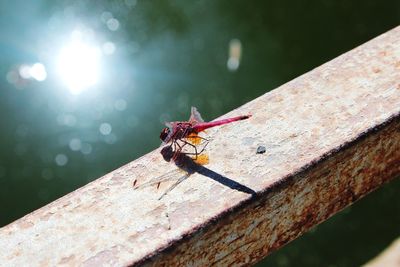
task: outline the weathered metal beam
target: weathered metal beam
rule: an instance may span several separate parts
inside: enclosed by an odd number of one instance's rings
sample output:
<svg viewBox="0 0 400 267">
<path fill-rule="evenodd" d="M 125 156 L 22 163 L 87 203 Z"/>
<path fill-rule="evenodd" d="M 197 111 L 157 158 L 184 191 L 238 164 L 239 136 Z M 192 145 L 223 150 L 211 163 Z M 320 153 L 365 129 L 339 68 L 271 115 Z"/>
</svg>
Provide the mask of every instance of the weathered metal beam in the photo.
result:
<svg viewBox="0 0 400 267">
<path fill-rule="evenodd" d="M 251 119 L 209 131 L 213 139 L 207 148 L 211 162 L 193 174 L 162 199 L 158 200 L 163 191 L 152 187 L 133 190 L 132 182 L 140 184 L 177 168 L 173 164 L 164 162 L 158 150 L 128 164 L 36 211 L 0 229 L 0 266 L 39 266 L 70 265 L 97 266 L 103 264 L 123 266 L 132 265 L 237 265 L 254 263 L 342 209 L 400 173 L 400 26 L 363 45 L 262 96 L 232 112 L 226 116 L 251 113 Z M 258 146 L 264 146 L 267 151 L 262 154 L 256 154 Z"/>
</svg>

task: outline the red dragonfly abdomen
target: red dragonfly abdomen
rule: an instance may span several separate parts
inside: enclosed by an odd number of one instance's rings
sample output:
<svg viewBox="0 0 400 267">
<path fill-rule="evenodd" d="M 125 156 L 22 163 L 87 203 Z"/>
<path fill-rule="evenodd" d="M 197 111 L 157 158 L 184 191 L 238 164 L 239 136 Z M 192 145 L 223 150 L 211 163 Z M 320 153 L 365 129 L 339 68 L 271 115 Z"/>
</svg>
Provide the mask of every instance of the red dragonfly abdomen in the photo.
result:
<svg viewBox="0 0 400 267">
<path fill-rule="evenodd" d="M 206 122 L 198 123 L 193 126 L 192 127 L 193 130 L 198 133 L 212 127 L 218 126 L 229 123 L 241 120 L 247 119 L 252 116 L 250 115 L 244 115 L 240 116 L 224 119 L 219 120 L 210 122 Z"/>
</svg>

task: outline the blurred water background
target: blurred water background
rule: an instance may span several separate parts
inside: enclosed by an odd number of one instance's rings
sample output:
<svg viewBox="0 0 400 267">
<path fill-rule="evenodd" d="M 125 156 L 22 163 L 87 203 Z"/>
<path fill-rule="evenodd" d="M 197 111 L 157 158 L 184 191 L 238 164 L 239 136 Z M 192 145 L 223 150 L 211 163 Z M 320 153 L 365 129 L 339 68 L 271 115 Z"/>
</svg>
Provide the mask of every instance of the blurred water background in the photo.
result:
<svg viewBox="0 0 400 267">
<path fill-rule="evenodd" d="M 187 119 L 192 105 L 198 107 L 205 119 L 210 120 L 229 111 L 398 25 L 400 20 L 400 1 L 333 1 L 236 1 L 231 0 L 205 1 L 146 1 L 142 0 L 88 1 L 45 0 L 29 1 L 0 1 L 0 227 L 158 147 L 160 143 L 158 135 L 164 121 Z M 400 182 L 396 180 L 264 260 L 259 266 L 357 266 L 370 259 L 400 234 L 400 203 L 396 201 L 400 191 Z"/>
</svg>

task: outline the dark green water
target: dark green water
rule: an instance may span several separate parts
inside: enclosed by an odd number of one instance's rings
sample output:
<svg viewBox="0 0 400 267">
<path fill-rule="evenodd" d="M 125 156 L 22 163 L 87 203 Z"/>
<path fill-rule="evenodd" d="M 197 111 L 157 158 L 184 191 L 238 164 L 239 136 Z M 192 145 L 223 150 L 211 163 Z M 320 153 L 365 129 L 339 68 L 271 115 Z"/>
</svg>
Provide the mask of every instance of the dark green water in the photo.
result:
<svg viewBox="0 0 400 267">
<path fill-rule="evenodd" d="M 262 94 L 398 25 L 400 21 L 400 1 L 233 1 L 145 1 L 141 0 L 101 1 L 19 1 L 0 2 L 0 146 L 0 227 L 87 183 L 159 146 L 158 135 L 164 120 L 187 118 L 191 106 L 197 106 L 207 120 L 214 118 Z M 400 234 L 400 205 L 396 198 L 400 192 L 400 182 L 395 181 L 348 209 L 268 258 L 259 266 L 357 266 L 371 258 Z M 229 47 L 231 40 L 240 40 L 241 54 L 239 66 L 228 68 Z"/>
</svg>

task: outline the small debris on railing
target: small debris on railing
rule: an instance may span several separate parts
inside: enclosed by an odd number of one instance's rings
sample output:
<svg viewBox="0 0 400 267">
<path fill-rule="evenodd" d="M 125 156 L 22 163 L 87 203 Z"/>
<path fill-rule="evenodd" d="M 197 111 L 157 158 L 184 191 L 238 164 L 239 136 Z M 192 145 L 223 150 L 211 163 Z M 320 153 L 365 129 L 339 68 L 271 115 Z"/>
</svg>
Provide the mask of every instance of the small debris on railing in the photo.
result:
<svg viewBox="0 0 400 267">
<path fill-rule="evenodd" d="M 263 154 L 267 151 L 266 150 L 265 146 L 259 146 L 257 149 L 256 153 L 259 154 Z"/>
</svg>

